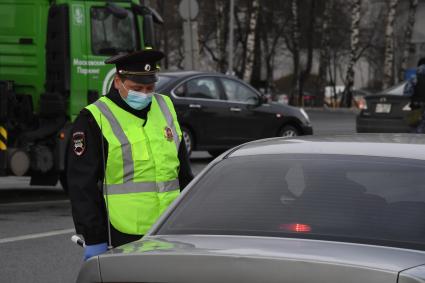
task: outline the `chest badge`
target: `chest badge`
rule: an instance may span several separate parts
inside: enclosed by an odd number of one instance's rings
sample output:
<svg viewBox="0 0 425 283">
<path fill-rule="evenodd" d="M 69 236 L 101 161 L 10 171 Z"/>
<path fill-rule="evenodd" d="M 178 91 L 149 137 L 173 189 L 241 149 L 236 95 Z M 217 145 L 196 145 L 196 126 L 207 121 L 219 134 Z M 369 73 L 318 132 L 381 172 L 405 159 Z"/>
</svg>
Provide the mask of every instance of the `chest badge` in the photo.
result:
<svg viewBox="0 0 425 283">
<path fill-rule="evenodd" d="M 164 130 L 164 134 L 165 138 L 169 141 L 172 141 L 174 136 L 173 135 L 172 129 L 169 127 L 165 127 Z"/>
</svg>

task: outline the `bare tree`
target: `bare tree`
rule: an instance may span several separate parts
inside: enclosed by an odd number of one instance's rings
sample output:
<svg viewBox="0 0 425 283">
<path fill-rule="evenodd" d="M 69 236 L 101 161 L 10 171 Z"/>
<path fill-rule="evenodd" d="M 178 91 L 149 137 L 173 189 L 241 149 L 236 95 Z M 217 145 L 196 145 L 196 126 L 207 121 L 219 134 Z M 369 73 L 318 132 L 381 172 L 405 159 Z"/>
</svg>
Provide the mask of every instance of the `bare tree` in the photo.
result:
<svg viewBox="0 0 425 283">
<path fill-rule="evenodd" d="M 182 32 L 181 19 L 178 13 L 173 12 L 178 8 L 179 0 L 159 0 L 157 1 L 151 1 L 152 7 L 158 11 L 161 16 L 165 19 L 163 25 L 156 25 L 155 30 L 157 42 L 157 48 L 161 50 L 165 53 L 165 57 L 162 62 L 162 66 L 164 69 L 175 68 L 179 68 L 180 64 L 179 62 L 183 60 L 183 53 L 181 53 L 179 49 L 182 48 L 181 42 Z"/>
<path fill-rule="evenodd" d="M 207 57 L 214 62 L 214 70 L 221 72 L 225 72 L 227 65 L 226 50 L 227 44 L 228 24 L 227 26 L 228 17 L 228 13 L 225 13 L 228 4 L 226 0 L 216 0 L 212 1 L 204 1 L 200 7 L 200 15 L 198 16 L 200 27 L 199 32 L 200 54 L 208 55 Z"/>
<path fill-rule="evenodd" d="M 309 7 L 310 7 L 308 20 L 309 22 L 306 35 L 307 41 L 307 62 L 305 68 L 301 71 L 299 76 L 298 91 L 298 105 L 303 105 L 304 83 L 310 75 L 312 66 L 313 58 L 314 36 L 315 19 L 316 19 L 315 15 L 316 7 L 316 0 L 310 0 Z"/>
<path fill-rule="evenodd" d="M 218 53 L 217 70 L 223 73 L 226 71 L 226 64 L 227 60 L 226 56 L 227 36 L 228 27 L 227 22 L 227 13 L 225 13 L 226 9 L 226 4 L 222 1 L 216 1 L 216 19 L 217 23 L 216 32 L 216 44 Z"/>
<path fill-rule="evenodd" d="M 288 24 L 289 18 L 284 16 L 284 7 L 280 1 L 267 1 L 260 10 L 259 25 L 261 29 L 259 33 L 262 42 L 263 58 L 265 64 L 266 76 L 266 84 L 265 88 L 269 91 L 274 92 L 274 79 L 275 60 L 278 46 L 281 42 L 285 26 Z"/>
<path fill-rule="evenodd" d="M 256 36 L 256 28 L 258 20 L 259 8 L 259 4 L 258 0 L 253 0 L 252 3 L 251 11 L 249 19 L 249 28 L 247 34 L 245 58 L 245 69 L 243 75 L 243 80 L 249 82 L 251 78 L 253 70 L 254 58 L 254 52 Z"/>
<path fill-rule="evenodd" d="M 391 0 L 389 4 L 389 8 L 387 18 L 385 37 L 385 52 L 384 71 L 383 88 L 387 88 L 393 83 L 394 75 L 393 77 L 394 69 L 394 23 L 396 14 L 396 10 L 399 0 Z"/>
<path fill-rule="evenodd" d="M 319 79 L 318 86 L 319 90 L 318 94 L 320 105 L 324 101 L 325 89 L 327 82 L 327 69 L 330 63 L 330 32 L 329 28 L 330 22 L 330 15 L 333 3 L 333 0 L 325 1 L 325 5 L 323 13 L 321 29 L 320 55 L 319 60 Z"/>
<path fill-rule="evenodd" d="M 351 47 L 347 69 L 346 73 L 345 86 L 344 92 L 341 101 L 341 106 L 346 107 L 351 107 L 352 97 L 352 88 L 354 84 L 354 66 L 358 58 L 359 34 L 360 34 L 361 0 L 352 0 L 351 31 Z"/>
<path fill-rule="evenodd" d="M 404 75 L 404 74 L 407 68 L 407 64 L 410 52 L 412 48 L 412 42 L 411 44 L 412 34 L 413 28 L 415 24 L 415 18 L 418 4 L 418 0 L 410 0 L 407 24 L 405 28 L 404 35 L 404 41 L 403 46 L 404 44 L 403 53 L 401 66 L 401 70 L 399 74 L 399 79 L 403 81 Z"/>
<path fill-rule="evenodd" d="M 284 36 L 286 47 L 290 52 L 292 56 L 293 65 L 292 88 L 289 100 L 290 104 L 296 104 L 295 97 L 297 92 L 298 84 L 299 71 L 300 57 L 300 28 L 299 9 L 299 5 L 298 0 L 291 0 L 291 4 L 290 15 L 291 23 L 292 24 L 288 25 L 289 31 L 285 32 Z"/>
</svg>

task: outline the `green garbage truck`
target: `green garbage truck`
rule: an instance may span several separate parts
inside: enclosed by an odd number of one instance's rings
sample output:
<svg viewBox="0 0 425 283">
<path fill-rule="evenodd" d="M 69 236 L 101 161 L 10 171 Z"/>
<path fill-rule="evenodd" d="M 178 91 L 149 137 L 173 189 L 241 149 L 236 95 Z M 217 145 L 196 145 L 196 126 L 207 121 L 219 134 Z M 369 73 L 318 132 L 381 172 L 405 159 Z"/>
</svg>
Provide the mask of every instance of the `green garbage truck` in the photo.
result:
<svg viewBox="0 0 425 283">
<path fill-rule="evenodd" d="M 31 185 L 56 185 L 59 180 L 63 182 L 65 177 L 66 149 L 72 123 L 82 108 L 107 92 L 111 86 L 115 70 L 111 65 L 105 65 L 104 60 L 112 55 L 152 47 L 154 43 L 154 23 L 163 23 L 160 15 L 141 1 L 123 0 L 112 1 L 82 0 L 0 0 L 0 176 L 31 176 Z"/>
</svg>

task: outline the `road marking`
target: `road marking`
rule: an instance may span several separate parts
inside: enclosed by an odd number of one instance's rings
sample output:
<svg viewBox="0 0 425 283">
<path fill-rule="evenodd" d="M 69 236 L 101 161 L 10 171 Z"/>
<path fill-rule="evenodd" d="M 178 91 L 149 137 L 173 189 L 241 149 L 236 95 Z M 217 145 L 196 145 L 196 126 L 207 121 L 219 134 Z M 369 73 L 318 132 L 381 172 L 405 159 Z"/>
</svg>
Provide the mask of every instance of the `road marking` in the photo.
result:
<svg viewBox="0 0 425 283">
<path fill-rule="evenodd" d="M 19 236 L 0 239 L 0 244 L 8 243 L 13 242 L 27 240 L 31 239 L 35 239 L 65 234 L 75 233 L 75 229 L 64 229 L 62 230 L 57 230 L 49 232 L 33 234 Z"/>
<path fill-rule="evenodd" d="M 57 200 L 53 201 L 42 201 L 26 202 L 6 203 L 2 203 L 1 202 L 0 207 L 14 206 L 27 205 L 42 205 L 67 203 L 71 203 L 70 202 L 69 200 Z"/>
</svg>

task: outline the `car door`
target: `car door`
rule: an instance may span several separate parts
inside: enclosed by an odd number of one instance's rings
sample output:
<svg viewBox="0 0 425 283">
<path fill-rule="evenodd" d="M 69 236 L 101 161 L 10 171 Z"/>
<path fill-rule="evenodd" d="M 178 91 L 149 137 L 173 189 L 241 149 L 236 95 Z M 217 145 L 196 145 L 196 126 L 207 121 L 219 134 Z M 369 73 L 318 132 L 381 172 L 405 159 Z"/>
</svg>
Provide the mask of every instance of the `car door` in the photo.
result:
<svg viewBox="0 0 425 283">
<path fill-rule="evenodd" d="M 226 135 L 231 141 L 233 145 L 260 138 L 262 137 L 263 129 L 266 122 L 267 124 L 267 114 L 260 111 L 259 107 L 261 103 L 260 99 L 260 94 L 255 91 L 254 89 L 242 82 L 234 79 L 222 77 L 221 76 L 220 81 L 222 85 L 227 102 L 227 111 L 225 112 L 227 124 Z"/>
<path fill-rule="evenodd" d="M 197 149 L 204 149 L 217 146 L 220 146 L 221 137 L 226 126 L 224 122 L 224 112 L 227 111 L 218 81 L 213 76 L 202 76 L 189 79 L 182 83 L 173 90 L 173 94 L 181 112 L 179 113 L 180 123 L 188 127 L 195 139 Z"/>
</svg>

